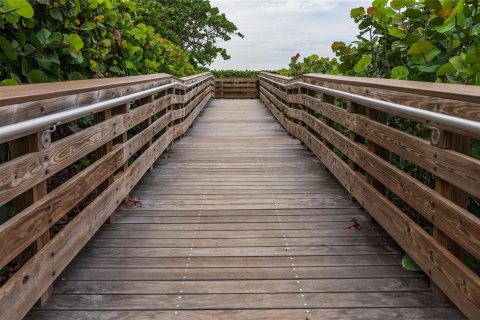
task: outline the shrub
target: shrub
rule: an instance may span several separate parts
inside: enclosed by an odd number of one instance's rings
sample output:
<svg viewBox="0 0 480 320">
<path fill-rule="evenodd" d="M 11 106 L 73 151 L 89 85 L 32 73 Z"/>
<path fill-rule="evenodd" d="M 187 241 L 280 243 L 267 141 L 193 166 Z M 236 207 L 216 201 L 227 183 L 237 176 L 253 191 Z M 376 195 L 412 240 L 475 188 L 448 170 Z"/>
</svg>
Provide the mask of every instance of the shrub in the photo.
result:
<svg viewBox="0 0 480 320">
<path fill-rule="evenodd" d="M 192 74 L 195 70 L 190 63 L 188 54 L 157 33 L 155 28 L 135 19 L 136 5 L 134 1 L 107 0 L 58 0 L 54 1 L 48 0 L 29 1 L 25 0 L 0 0 L 0 79 L 3 85 L 22 83 L 38 83 L 52 81 L 145 74 L 164 72 L 180 76 Z"/>
</svg>

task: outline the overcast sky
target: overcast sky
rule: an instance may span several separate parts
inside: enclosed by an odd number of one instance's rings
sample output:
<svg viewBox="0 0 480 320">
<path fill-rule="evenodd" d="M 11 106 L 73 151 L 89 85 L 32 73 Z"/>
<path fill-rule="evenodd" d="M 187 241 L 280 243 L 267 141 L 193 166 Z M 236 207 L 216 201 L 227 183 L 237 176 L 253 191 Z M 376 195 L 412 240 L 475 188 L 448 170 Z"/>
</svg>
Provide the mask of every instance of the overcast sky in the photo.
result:
<svg viewBox="0 0 480 320">
<path fill-rule="evenodd" d="M 274 70 L 287 67 L 291 57 L 298 52 L 304 57 L 315 53 L 324 56 L 333 57 L 330 47 L 332 42 L 337 41 L 349 42 L 354 40 L 358 30 L 356 25 L 350 17 L 350 10 L 357 6 L 369 7 L 373 0 L 211 0 L 212 5 L 218 7 L 227 17 L 231 21 L 235 23 L 241 33 L 246 37 L 242 38 L 236 37 L 231 40 L 220 45 L 225 48 L 231 56 L 230 60 L 217 59 L 210 68 L 215 69 L 231 69 L 242 70 L 246 69 L 259 70 Z"/>
</svg>

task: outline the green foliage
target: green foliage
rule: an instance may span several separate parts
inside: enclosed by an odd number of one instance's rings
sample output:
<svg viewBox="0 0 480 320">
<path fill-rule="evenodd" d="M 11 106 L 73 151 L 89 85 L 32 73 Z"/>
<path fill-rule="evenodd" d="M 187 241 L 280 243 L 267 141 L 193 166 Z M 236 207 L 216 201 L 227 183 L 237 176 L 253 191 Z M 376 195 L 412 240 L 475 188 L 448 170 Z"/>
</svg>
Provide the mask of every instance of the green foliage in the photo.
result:
<svg viewBox="0 0 480 320">
<path fill-rule="evenodd" d="M 313 72 L 328 74 L 341 74 L 351 76 L 372 77 L 474 85 L 480 85 L 480 21 L 479 0 L 375 0 L 367 9 L 360 7 L 351 10 L 351 16 L 358 25 L 359 31 L 355 42 L 347 44 L 338 40 L 331 45 L 337 59 L 320 58 L 314 54 L 308 61 L 299 62 L 299 54 L 293 57 L 288 69 L 282 69 L 277 73 L 292 76 Z M 433 187 L 436 179 L 433 174 L 397 155 L 391 154 L 389 161 L 394 165 L 429 187 Z M 429 139 L 429 128 L 423 124 L 391 115 L 388 119 L 389 126 L 423 139 Z M 391 193 L 389 198 L 427 231 L 431 232 L 428 221 Z M 469 196 L 468 210 L 480 217 L 480 200 Z M 410 257 L 405 256 L 401 263 L 407 270 L 420 271 Z M 480 262 L 472 257 L 465 259 L 467 265 L 478 273 Z M 480 159 L 480 143 L 476 139 L 472 144 L 472 156 Z"/>
<path fill-rule="evenodd" d="M 7 221 L 8 220 L 15 215 L 16 212 L 15 207 L 11 204 L 13 203 L 7 203 L 7 204 L 0 206 L 0 225 Z"/>
<path fill-rule="evenodd" d="M 252 77 L 256 77 L 263 71 L 243 70 L 210 70 L 215 77 L 220 78 L 241 77 L 246 77 L 244 78 Z"/>
<path fill-rule="evenodd" d="M 348 75 L 454 83 L 477 84 L 477 75 L 480 71 L 480 39 L 477 35 L 480 31 L 480 14 L 477 0 L 471 1 L 460 0 L 454 1 L 436 1 L 392 0 L 394 1 L 373 1 L 372 6 L 368 8 L 355 8 L 351 10 L 351 16 L 358 25 L 359 33 L 356 41 L 348 45 L 332 47 L 337 57 L 341 62 L 338 68 L 341 73 Z M 362 61 L 367 56 L 372 56 L 370 67 L 362 68 Z"/>
<path fill-rule="evenodd" d="M 164 72 L 180 76 L 188 75 L 196 72 L 191 64 L 189 55 L 172 42 L 162 37 L 154 27 L 149 25 L 137 11 L 140 2 L 115 0 L 76 0 L 72 1 L 60 0 L 29 0 L 0 0 L 0 77 L 1 85 L 11 85 L 21 83 L 36 83 L 63 80 L 74 80 L 90 78 L 134 75 Z M 153 10 L 149 13 L 152 18 L 161 13 Z"/>
<path fill-rule="evenodd" d="M 348 44 L 336 40 L 331 46 L 338 60 L 338 65 L 334 66 L 337 60 L 333 59 L 333 66 L 325 63 L 328 67 L 319 68 L 307 62 L 303 64 L 298 63 L 298 55 L 292 58 L 289 71 L 283 70 L 279 71 L 293 76 L 304 73 L 313 72 L 356 76 L 375 77 L 423 81 L 480 85 L 480 14 L 478 0 L 459 0 L 453 1 L 377 0 L 372 2 L 372 6 L 366 9 L 362 7 L 351 9 L 351 16 L 358 25 L 359 31 L 355 42 Z M 313 55 L 315 61 L 329 61 L 326 59 Z"/>
<path fill-rule="evenodd" d="M 206 0 L 137 0 L 137 15 L 143 22 L 147 21 L 155 25 L 158 33 L 190 53 L 190 61 L 195 67 L 210 65 L 219 54 L 226 60 L 230 58 L 225 49 L 218 46 L 219 41 L 225 42 L 229 40 L 234 36 L 243 37 L 234 24 L 227 19 L 225 15 L 220 13 L 218 8 L 211 6 L 210 1 Z"/>
<path fill-rule="evenodd" d="M 397 66 L 392 69 L 391 76 L 392 79 L 406 80 L 408 78 L 409 72 L 408 68 L 404 66 Z"/>
<path fill-rule="evenodd" d="M 402 259 L 402 265 L 406 270 L 414 272 L 420 272 L 422 271 L 419 266 L 415 263 L 411 257 L 407 255 L 405 255 Z"/>
<path fill-rule="evenodd" d="M 337 59 L 321 58 L 315 54 L 305 58 L 300 63 L 300 53 L 291 58 L 291 61 L 289 65 L 289 69 L 284 69 L 277 71 L 277 73 L 288 76 L 297 76 L 302 74 L 311 73 L 338 74 L 339 72 L 337 68 L 338 63 Z M 332 46 L 338 45 L 335 42 Z"/>
</svg>

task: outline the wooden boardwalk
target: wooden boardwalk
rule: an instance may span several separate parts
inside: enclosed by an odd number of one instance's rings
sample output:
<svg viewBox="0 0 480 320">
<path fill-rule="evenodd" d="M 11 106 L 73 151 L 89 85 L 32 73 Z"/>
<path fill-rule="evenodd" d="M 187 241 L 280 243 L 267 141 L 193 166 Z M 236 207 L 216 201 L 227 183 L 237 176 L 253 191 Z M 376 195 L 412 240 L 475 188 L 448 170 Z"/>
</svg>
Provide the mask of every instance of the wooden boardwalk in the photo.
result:
<svg viewBox="0 0 480 320">
<path fill-rule="evenodd" d="M 105 225 L 74 260 L 54 285 L 54 294 L 46 305 L 29 313 L 27 319 L 223 319 L 227 320 L 270 319 L 280 320 L 333 319 L 464 319 L 455 307 L 434 301 L 425 275 L 405 271 L 401 266 L 402 251 L 381 229 L 368 223 L 357 204 L 349 200 L 347 193 L 331 174 L 324 170 L 315 156 L 287 134 L 258 100 L 212 100 L 183 139 L 176 143 L 157 163 L 153 171 L 144 176 L 132 194 L 141 200 L 142 206 L 123 205 L 118 209 L 113 223 Z"/>
</svg>

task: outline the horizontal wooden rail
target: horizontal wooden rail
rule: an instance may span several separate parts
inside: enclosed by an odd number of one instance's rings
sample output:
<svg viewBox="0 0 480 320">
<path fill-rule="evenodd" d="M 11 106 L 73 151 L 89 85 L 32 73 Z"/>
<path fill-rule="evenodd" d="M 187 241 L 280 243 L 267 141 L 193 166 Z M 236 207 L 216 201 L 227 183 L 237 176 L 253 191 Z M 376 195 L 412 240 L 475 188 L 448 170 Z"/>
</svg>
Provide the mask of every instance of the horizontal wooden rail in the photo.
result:
<svg viewBox="0 0 480 320">
<path fill-rule="evenodd" d="M 258 78 L 215 78 L 215 98 L 220 99 L 254 99 L 258 98 L 258 94 L 257 85 Z"/>
<path fill-rule="evenodd" d="M 452 85 L 438 85 L 400 81 L 327 76 L 311 74 L 293 78 L 264 73 L 260 76 L 260 98 L 287 131 L 302 141 L 313 151 L 359 203 L 365 208 L 369 215 L 381 225 L 417 263 L 433 282 L 432 287 L 440 299 L 443 293 L 470 319 L 476 319 L 480 313 L 480 277 L 464 263 L 464 256 L 469 255 L 475 259 L 480 260 L 480 218 L 466 209 L 468 197 L 480 197 L 480 161 L 471 156 L 472 137 L 452 132 L 452 128 L 439 126 L 435 143 L 413 134 L 402 131 L 389 124 L 388 119 L 401 119 L 397 114 L 388 114 L 348 100 L 306 88 L 292 88 L 287 85 L 295 82 L 324 87 L 480 122 L 480 88 Z M 435 185 L 429 185 L 417 179 L 391 161 L 395 157 L 408 162 L 432 176 Z M 422 227 L 397 205 L 399 198 L 432 226 L 432 230 Z M 415 121 L 423 122 L 422 119 L 409 119 Z"/>
<path fill-rule="evenodd" d="M 14 204 L 17 210 L 16 214 L 0 226 L 0 268 L 15 260 L 22 265 L 0 289 L 0 307 L 3 319 L 21 319 L 38 299 L 45 301 L 51 284 L 105 221 L 109 219 L 118 205 L 128 197 L 130 191 L 173 140 L 183 135 L 206 104 L 214 96 L 214 81 L 210 72 L 198 75 L 180 79 L 167 75 L 160 75 L 59 83 L 44 85 L 28 85 L 12 93 L 7 89 L 0 89 L 0 125 L 19 123 L 32 118 L 90 105 L 94 103 L 150 89 L 174 82 L 182 83 L 183 87 L 166 89 L 155 94 L 104 110 L 94 114 L 94 123 L 77 132 L 59 137 L 45 149 L 39 141 L 42 132 L 36 132 L 9 142 L 10 160 L 0 164 L 0 205 Z M 88 158 L 91 163 L 48 193 L 47 181 L 56 175 L 65 173 L 71 165 Z M 78 214 L 50 239 L 50 229 L 61 219 L 80 203 L 90 198 Z"/>
</svg>

